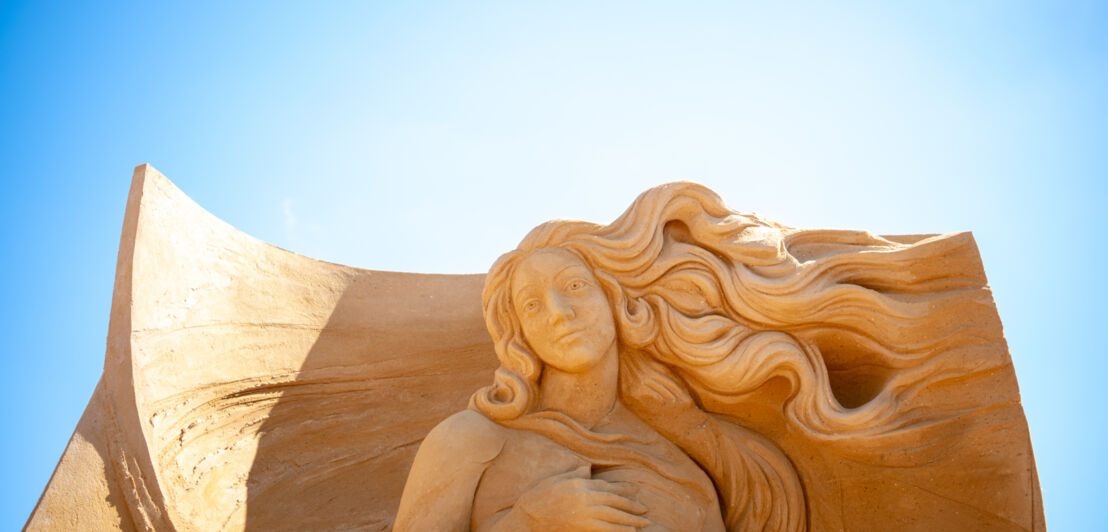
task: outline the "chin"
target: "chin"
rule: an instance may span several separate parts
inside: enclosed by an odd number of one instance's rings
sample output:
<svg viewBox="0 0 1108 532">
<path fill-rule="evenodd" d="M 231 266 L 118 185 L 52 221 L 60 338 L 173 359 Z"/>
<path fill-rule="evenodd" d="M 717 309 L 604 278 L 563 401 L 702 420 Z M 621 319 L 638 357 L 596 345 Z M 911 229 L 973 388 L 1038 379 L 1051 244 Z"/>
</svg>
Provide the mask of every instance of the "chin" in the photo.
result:
<svg viewBox="0 0 1108 532">
<path fill-rule="evenodd" d="M 582 373 L 596 366 L 603 358 L 603 352 L 585 349 L 575 349 L 563 352 L 555 363 L 546 362 L 550 365 L 562 371 L 570 373 Z"/>
</svg>

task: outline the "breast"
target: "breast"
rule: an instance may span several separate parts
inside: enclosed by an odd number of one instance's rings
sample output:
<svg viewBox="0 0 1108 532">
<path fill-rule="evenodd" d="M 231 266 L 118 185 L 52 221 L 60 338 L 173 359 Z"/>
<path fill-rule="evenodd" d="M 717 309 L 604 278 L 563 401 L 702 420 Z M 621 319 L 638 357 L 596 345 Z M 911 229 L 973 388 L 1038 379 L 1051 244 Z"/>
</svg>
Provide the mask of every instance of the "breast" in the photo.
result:
<svg viewBox="0 0 1108 532">
<path fill-rule="evenodd" d="M 590 457 L 574 451 L 544 436 L 531 431 L 510 429 L 510 436 L 502 451 L 490 464 L 476 490 L 471 521 L 474 529 L 501 510 L 512 506 L 519 497 L 545 479 L 577 469 L 586 464 L 592 465 L 590 477 L 612 482 L 625 482 L 637 488 L 630 497 L 649 509 L 645 516 L 655 524 L 643 530 L 664 531 L 722 530 L 722 521 L 713 485 L 707 475 L 671 443 L 663 439 L 644 449 L 653 459 L 651 468 L 635 462 L 615 463 L 603 456 Z M 655 469 L 665 471 L 665 476 Z"/>
<path fill-rule="evenodd" d="M 476 489 L 471 520 L 473 529 L 477 529 L 479 524 L 490 518 L 501 510 L 512 506 L 518 498 L 544 479 L 578 469 L 589 462 L 570 450 L 543 436 L 529 431 L 507 429 L 508 437 L 499 455 L 490 463 Z"/>
<path fill-rule="evenodd" d="M 701 491 L 666 478 L 654 471 L 636 464 L 601 470 L 594 473 L 593 477 L 612 482 L 624 482 L 635 486 L 637 490 L 631 497 L 649 509 L 644 516 L 653 522 L 652 526 L 642 529 L 650 532 L 712 530 L 710 515 L 713 511 L 718 517 L 719 513 L 718 503 L 714 500 L 704 497 Z"/>
</svg>

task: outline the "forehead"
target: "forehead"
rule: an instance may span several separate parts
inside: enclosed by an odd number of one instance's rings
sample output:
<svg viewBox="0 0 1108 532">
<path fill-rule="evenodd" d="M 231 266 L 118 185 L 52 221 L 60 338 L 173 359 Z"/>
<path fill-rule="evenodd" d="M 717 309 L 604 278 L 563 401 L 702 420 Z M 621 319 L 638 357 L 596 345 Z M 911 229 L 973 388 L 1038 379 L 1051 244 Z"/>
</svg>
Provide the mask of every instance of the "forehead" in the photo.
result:
<svg viewBox="0 0 1108 532">
<path fill-rule="evenodd" d="M 545 248 L 530 253 L 520 261 L 512 275 L 512 293 L 527 286 L 546 279 L 551 279 L 560 273 L 567 270 L 592 274 L 579 258 L 566 250 L 555 248 Z"/>
</svg>

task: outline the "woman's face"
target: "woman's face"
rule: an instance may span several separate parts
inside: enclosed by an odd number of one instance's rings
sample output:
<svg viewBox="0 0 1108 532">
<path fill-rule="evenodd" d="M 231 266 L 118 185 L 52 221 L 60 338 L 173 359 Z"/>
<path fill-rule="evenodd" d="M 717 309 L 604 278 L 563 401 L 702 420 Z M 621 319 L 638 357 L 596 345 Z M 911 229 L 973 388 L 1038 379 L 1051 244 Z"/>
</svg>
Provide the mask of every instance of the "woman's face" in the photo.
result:
<svg viewBox="0 0 1108 532">
<path fill-rule="evenodd" d="M 543 362 L 563 371 L 574 373 L 585 371 L 600 362 L 616 343 L 616 331 L 614 321 L 607 299 L 591 270 L 570 252 L 556 248 L 545 248 L 529 253 L 516 267 L 511 278 L 511 299 L 527 342 Z"/>
</svg>

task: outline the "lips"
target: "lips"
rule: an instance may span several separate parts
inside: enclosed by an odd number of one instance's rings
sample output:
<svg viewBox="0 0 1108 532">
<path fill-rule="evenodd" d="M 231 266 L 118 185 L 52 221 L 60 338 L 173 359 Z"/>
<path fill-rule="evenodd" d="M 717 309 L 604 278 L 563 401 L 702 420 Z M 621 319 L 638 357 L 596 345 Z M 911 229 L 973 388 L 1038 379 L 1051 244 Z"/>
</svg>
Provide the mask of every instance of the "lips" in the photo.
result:
<svg viewBox="0 0 1108 532">
<path fill-rule="evenodd" d="M 572 339 L 581 333 L 582 333 L 586 330 L 583 328 L 578 328 L 576 329 L 571 329 L 558 335 L 555 339 L 555 342 L 560 342 Z"/>
</svg>

